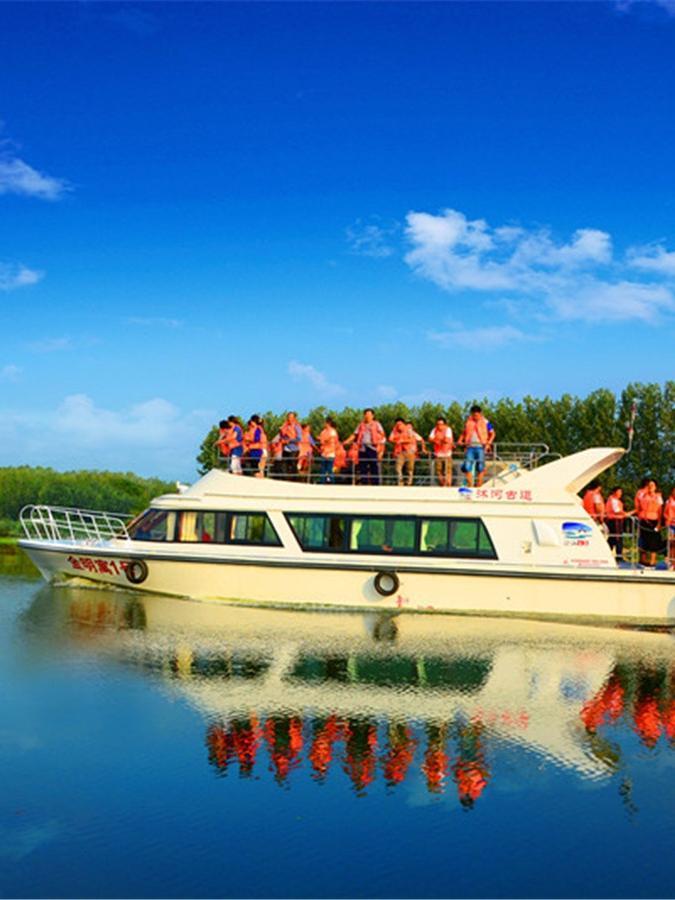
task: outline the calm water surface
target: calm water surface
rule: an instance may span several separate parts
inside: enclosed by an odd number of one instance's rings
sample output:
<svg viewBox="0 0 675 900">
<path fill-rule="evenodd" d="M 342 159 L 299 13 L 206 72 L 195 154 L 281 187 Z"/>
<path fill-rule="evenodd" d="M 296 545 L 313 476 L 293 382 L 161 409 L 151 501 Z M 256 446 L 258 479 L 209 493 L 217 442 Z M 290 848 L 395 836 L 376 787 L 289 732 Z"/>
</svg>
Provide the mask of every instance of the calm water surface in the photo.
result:
<svg viewBox="0 0 675 900">
<path fill-rule="evenodd" d="M 670 634 L 461 618 L 372 616 L 251 610 L 80 587 L 47 587 L 18 553 L 0 553 L 0 761 L 4 775 L 0 804 L 0 890 L 2 896 L 463 897 L 672 897 L 675 893 L 675 642 Z"/>
</svg>

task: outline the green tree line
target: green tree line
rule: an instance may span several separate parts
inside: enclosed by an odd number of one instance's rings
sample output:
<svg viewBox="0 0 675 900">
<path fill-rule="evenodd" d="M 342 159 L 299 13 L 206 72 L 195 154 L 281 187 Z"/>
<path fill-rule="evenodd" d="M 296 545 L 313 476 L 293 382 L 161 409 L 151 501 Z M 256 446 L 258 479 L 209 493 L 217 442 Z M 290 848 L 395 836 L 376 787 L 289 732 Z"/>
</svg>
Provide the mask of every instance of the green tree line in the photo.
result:
<svg viewBox="0 0 675 900">
<path fill-rule="evenodd" d="M 599 389 L 584 397 L 565 394 L 558 398 L 527 396 L 518 401 L 505 398 L 492 402 L 487 399 L 473 398 L 463 404 L 456 402 L 449 405 L 427 402 L 410 407 L 400 402 L 383 404 L 374 407 L 376 415 L 388 433 L 398 416 L 411 420 L 426 439 L 438 416 L 445 416 L 458 438 L 472 403 L 479 403 L 495 428 L 498 443 L 544 443 L 554 452 L 564 456 L 592 446 L 627 446 L 627 426 L 633 404 L 638 404 L 632 452 L 624 457 L 616 467 L 603 475 L 603 482 L 606 487 L 615 482 L 631 493 L 646 474 L 654 476 L 665 491 L 675 485 L 675 380 L 662 384 L 629 383 L 619 395 L 607 389 Z M 342 440 L 352 433 L 361 419 L 362 409 L 346 407 L 340 411 L 319 405 L 301 419 L 310 424 L 315 435 L 319 433 L 328 414 L 333 418 Z M 200 474 L 220 465 L 214 444 L 219 434 L 215 424 L 202 441 L 197 459 Z M 271 438 L 278 432 L 286 413 L 269 411 L 263 415 L 267 434 Z"/>
<path fill-rule="evenodd" d="M 22 507 L 29 504 L 42 504 L 82 508 L 128 514 L 135 514 L 143 510 L 152 498 L 160 494 L 175 491 L 175 484 L 154 478 L 142 478 L 134 474 L 87 470 L 60 472 L 44 467 L 21 466 L 17 467 L 0 467 L 0 536 L 19 534 L 18 516 Z"/>
</svg>

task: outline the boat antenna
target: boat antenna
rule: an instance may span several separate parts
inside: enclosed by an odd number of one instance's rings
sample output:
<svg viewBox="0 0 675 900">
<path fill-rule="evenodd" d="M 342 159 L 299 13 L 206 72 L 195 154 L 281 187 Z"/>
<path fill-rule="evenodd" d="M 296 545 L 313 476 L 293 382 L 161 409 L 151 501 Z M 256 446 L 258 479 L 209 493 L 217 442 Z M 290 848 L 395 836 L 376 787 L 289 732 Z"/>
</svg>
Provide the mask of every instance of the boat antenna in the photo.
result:
<svg viewBox="0 0 675 900">
<path fill-rule="evenodd" d="M 628 439 L 628 445 L 626 451 L 627 453 L 631 452 L 633 443 L 634 433 L 634 425 L 637 414 L 638 405 L 636 400 L 632 402 L 629 421 L 627 425 Z"/>
</svg>

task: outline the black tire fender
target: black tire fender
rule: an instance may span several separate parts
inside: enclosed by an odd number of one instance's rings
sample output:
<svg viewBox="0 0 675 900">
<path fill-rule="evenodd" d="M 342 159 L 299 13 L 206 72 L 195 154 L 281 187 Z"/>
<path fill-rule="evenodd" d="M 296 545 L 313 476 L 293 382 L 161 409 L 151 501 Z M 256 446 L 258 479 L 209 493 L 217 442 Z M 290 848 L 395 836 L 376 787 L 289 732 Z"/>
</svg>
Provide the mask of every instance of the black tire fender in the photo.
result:
<svg viewBox="0 0 675 900">
<path fill-rule="evenodd" d="M 400 586 L 400 580 L 397 574 L 392 571 L 378 571 L 374 578 L 374 587 L 377 593 L 384 597 L 388 597 L 396 593 Z"/>
<path fill-rule="evenodd" d="M 149 572 L 147 565 L 144 560 L 136 559 L 127 562 L 125 568 L 125 574 L 129 582 L 136 585 L 143 583 L 147 579 Z"/>
</svg>

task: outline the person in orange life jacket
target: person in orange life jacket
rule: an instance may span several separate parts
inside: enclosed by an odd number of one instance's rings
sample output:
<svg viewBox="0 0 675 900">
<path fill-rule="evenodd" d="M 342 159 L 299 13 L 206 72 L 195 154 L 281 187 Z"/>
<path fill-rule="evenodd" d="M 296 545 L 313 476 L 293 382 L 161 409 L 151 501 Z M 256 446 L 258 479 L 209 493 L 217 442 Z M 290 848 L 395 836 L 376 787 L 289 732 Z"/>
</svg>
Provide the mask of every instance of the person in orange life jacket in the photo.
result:
<svg viewBox="0 0 675 900">
<path fill-rule="evenodd" d="M 330 483 L 334 480 L 333 475 L 339 438 L 333 418 L 327 417 L 323 428 L 319 435 L 319 450 L 321 458 L 320 479 L 320 483 Z"/>
<path fill-rule="evenodd" d="M 219 423 L 219 432 L 217 440 L 214 442 L 214 446 L 218 448 L 219 457 L 225 458 L 229 456 L 230 446 L 231 426 L 228 420 L 221 420 Z"/>
<path fill-rule="evenodd" d="M 332 470 L 332 474 L 339 474 L 346 468 L 347 462 L 347 454 L 341 441 L 338 439 L 336 444 L 335 455 Z"/>
<path fill-rule="evenodd" d="M 242 475 L 242 458 L 244 450 L 244 441 L 243 430 L 239 420 L 236 416 L 232 415 L 227 418 L 230 425 L 230 437 L 229 441 L 230 453 L 230 465 L 229 469 L 230 473 L 237 475 Z"/>
<path fill-rule="evenodd" d="M 438 483 L 442 486 L 452 486 L 452 451 L 454 443 L 452 430 L 443 416 L 437 418 L 435 425 L 429 435 L 429 439 L 433 446 L 435 461 L 435 470 Z"/>
<path fill-rule="evenodd" d="M 307 423 L 301 423 L 301 438 L 298 445 L 298 472 L 310 473 L 313 451 L 317 444 L 311 432 L 311 426 Z"/>
<path fill-rule="evenodd" d="M 244 435 L 244 442 L 245 454 L 243 460 L 243 464 L 244 474 L 262 477 L 264 466 L 264 456 L 267 440 L 260 416 L 254 414 L 248 421 L 247 429 Z"/>
<path fill-rule="evenodd" d="M 620 487 L 616 486 L 611 489 L 605 504 L 605 520 L 608 530 L 608 542 L 615 555 L 617 561 L 623 561 L 623 536 L 625 519 L 635 511 L 633 510 L 626 513 L 622 499 L 623 492 Z"/>
<path fill-rule="evenodd" d="M 483 416 L 482 409 L 479 405 L 473 405 L 457 445 L 467 447 L 462 470 L 466 475 L 468 485 L 473 486 L 473 469 L 477 471 L 477 486 L 481 486 L 483 482 L 485 465 L 485 455 L 490 452 L 493 443 L 495 439 L 495 432 L 491 423 Z"/>
<path fill-rule="evenodd" d="M 405 482 L 409 487 L 413 483 L 415 459 L 417 454 L 417 444 L 421 443 L 423 452 L 427 450 L 423 438 L 416 432 L 412 423 L 399 418 L 395 423 L 394 427 L 389 437 L 394 446 L 395 467 L 398 485 L 403 487 L 404 481 L 404 470 L 406 470 L 406 478 Z"/>
<path fill-rule="evenodd" d="M 669 497 L 664 506 L 663 515 L 664 524 L 667 530 L 667 562 L 670 569 L 675 570 L 675 488 L 673 488 Z"/>
<path fill-rule="evenodd" d="M 335 469 L 338 469 L 338 461 L 345 460 L 341 464 L 341 468 L 340 481 L 344 483 L 355 484 L 357 477 L 359 462 L 359 451 L 357 443 L 355 441 L 346 451 L 344 445 L 340 443 L 340 450 L 336 458 Z"/>
<path fill-rule="evenodd" d="M 268 462 L 270 474 L 273 476 L 281 475 L 283 462 L 282 461 L 282 455 L 283 447 L 279 433 L 278 433 L 269 441 L 268 450 Z"/>
<path fill-rule="evenodd" d="M 282 466 L 283 470 L 287 475 L 292 476 L 297 475 L 297 464 L 299 453 L 299 448 L 302 437 L 302 429 L 297 420 L 297 416 L 295 412 L 289 412 L 285 420 L 280 429 L 279 433 L 282 446 Z"/>
<path fill-rule="evenodd" d="M 593 480 L 587 487 L 582 502 L 584 508 L 589 515 L 599 524 L 604 523 L 605 513 L 605 503 L 600 485 L 597 480 Z"/>
<path fill-rule="evenodd" d="M 663 503 L 663 498 L 657 487 L 655 480 L 649 479 L 644 490 L 639 490 L 636 496 L 636 512 L 638 517 L 639 531 L 640 562 L 646 566 L 655 566 L 657 554 L 661 548 L 661 538 L 660 531 Z"/>
<path fill-rule="evenodd" d="M 377 485 L 381 484 L 380 467 L 380 461 L 384 453 L 386 438 L 384 430 L 380 422 L 375 419 L 374 410 L 368 407 L 364 412 L 362 421 L 354 432 L 344 443 L 345 447 L 355 441 L 358 449 L 359 459 L 359 479 L 361 484 L 370 484 Z"/>
</svg>

